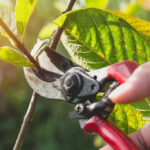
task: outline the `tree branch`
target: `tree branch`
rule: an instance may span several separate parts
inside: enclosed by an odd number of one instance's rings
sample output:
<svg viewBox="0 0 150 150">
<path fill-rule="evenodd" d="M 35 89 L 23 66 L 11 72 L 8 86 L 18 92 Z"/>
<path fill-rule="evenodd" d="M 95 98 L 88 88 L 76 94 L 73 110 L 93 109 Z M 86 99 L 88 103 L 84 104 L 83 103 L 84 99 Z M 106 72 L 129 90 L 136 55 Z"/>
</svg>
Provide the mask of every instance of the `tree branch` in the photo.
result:
<svg viewBox="0 0 150 150">
<path fill-rule="evenodd" d="M 50 48 L 52 49 L 56 49 L 57 46 L 61 35 L 64 29 L 62 27 L 58 27 L 53 39 L 53 41 L 51 43 Z M 71 10 L 76 0 L 69 0 L 68 6 L 67 6 L 66 10 L 61 13 L 63 14 Z"/>
<path fill-rule="evenodd" d="M 15 144 L 13 150 L 20 150 L 24 141 L 26 135 L 29 128 L 30 124 L 32 121 L 33 114 L 34 112 L 38 97 L 38 94 L 34 92 L 33 92 L 30 103 L 29 104 L 26 114 L 25 114 L 23 122 L 19 133 Z"/>
<path fill-rule="evenodd" d="M 31 55 L 25 47 L 17 38 L 8 27 L 0 17 L 0 24 L 5 31 L 14 42 L 21 52 L 23 52 L 25 55 L 30 61 L 31 62 L 33 63 L 40 73 L 42 73 L 42 69 L 41 68 L 37 62 Z"/>
<path fill-rule="evenodd" d="M 24 140 L 29 128 L 30 124 L 32 120 L 33 115 L 37 101 L 38 97 L 38 94 L 34 91 L 33 90 L 33 94 L 31 98 L 30 103 L 28 107 L 28 109 L 25 115 L 22 125 L 20 130 L 15 144 L 13 150 L 21 150 L 21 148 L 23 144 Z M 54 38 L 51 44 L 50 48 L 55 49 L 56 49 L 57 46 L 61 35 L 63 31 L 63 28 L 59 28 L 59 26 L 54 36 Z M 65 13 L 71 10 L 76 0 L 69 0 L 69 1 L 68 5 L 66 9 L 63 13 Z"/>
</svg>

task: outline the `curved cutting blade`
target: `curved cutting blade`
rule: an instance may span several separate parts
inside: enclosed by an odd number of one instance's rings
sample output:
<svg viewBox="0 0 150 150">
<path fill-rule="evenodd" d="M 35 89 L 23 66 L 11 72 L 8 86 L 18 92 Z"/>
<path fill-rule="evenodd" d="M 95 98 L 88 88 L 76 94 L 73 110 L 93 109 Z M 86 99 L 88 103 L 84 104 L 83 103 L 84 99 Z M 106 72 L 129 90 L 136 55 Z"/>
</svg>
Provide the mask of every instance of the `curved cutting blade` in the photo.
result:
<svg viewBox="0 0 150 150">
<path fill-rule="evenodd" d="M 31 68 L 24 68 L 25 78 L 26 76 L 27 81 L 33 90 L 40 95 L 47 98 L 57 100 L 65 100 L 65 99 L 62 92 L 62 78 L 61 78 L 67 71 L 73 67 L 77 66 L 77 65 L 68 59 L 59 54 L 53 50 L 47 47 L 45 52 L 44 50 L 39 57 L 38 56 L 40 66 L 43 68 L 44 76 L 41 76 L 35 69 Z"/>
</svg>

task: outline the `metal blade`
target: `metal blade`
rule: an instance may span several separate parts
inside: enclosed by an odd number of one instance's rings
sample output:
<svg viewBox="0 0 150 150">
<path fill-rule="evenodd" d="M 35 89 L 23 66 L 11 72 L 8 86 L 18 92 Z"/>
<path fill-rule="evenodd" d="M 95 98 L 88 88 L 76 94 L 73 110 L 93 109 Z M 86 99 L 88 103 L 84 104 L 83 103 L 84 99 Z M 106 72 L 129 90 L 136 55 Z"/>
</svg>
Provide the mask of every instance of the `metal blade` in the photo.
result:
<svg viewBox="0 0 150 150">
<path fill-rule="evenodd" d="M 53 72 L 57 74 L 63 75 L 65 73 L 70 69 L 73 67 L 75 67 L 80 66 L 76 64 L 72 62 L 72 61 L 56 52 L 57 51 L 53 50 L 48 47 L 46 47 L 45 52 L 44 50 L 38 58 L 40 65 L 41 66 L 45 69 L 51 72 Z"/>
<path fill-rule="evenodd" d="M 86 73 L 88 74 L 88 75 L 94 78 L 98 81 L 101 81 L 107 78 L 108 71 L 106 70 L 109 68 L 106 67 L 104 68 L 100 68 L 102 69 L 94 70 Z"/>
<path fill-rule="evenodd" d="M 24 68 L 24 71 L 26 79 L 29 84 L 33 90 L 41 96 L 45 97 L 46 98 L 57 100 L 65 100 L 65 99 L 62 92 L 61 91 L 62 88 L 61 83 L 61 79 L 58 77 L 62 77 L 61 76 L 57 74 L 55 75 L 54 73 L 46 71 L 45 69 L 44 74 L 45 76 L 44 77 L 40 76 L 36 71 L 35 73 L 35 70 L 31 68 Z M 53 82 L 51 81 L 56 80 Z"/>
<path fill-rule="evenodd" d="M 80 119 L 79 122 L 81 128 L 82 130 L 84 126 L 89 119 Z"/>
<path fill-rule="evenodd" d="M 73 67 L 77 66 L 79 65 L 77 65 L 68 59 L 64 57 L 56 52 L 47 47 L 45 52 L 44 50 L 39 57 L 39 62 L 41 67 L 43 68 L 44 76 L 41 76 L 35 69 L 31 68 L 24 68 L 25 78 L 26 76 L 27 81 L 33 90 L 35 90 L 35 92 L 44 97 L 56 100 L 65 100 L 65 99 L 62 92 L 62 88 L 61 83 L 62 85 L 62 80 L 61 78 L 64 73 Z"/>
</svg>

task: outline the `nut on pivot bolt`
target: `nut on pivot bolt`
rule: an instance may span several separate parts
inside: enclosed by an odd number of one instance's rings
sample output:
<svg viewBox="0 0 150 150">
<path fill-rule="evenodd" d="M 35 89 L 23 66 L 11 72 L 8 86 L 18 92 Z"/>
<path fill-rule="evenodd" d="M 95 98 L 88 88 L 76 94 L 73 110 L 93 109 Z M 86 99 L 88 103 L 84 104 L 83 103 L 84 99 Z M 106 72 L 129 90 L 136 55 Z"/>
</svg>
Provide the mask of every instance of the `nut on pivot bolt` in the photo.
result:
<svg viewBox="0 0 150 150">
<path fill-rule="evenodd" d="M 72 74 L 68 73 L 65 78 L 63 84 L 63 89 L 66 94 L 70 96 L 72 96 L 76 94 L 80 91 L 81 87 L 81 79 L 80 75 L 76 73 Z"/>
</svg>

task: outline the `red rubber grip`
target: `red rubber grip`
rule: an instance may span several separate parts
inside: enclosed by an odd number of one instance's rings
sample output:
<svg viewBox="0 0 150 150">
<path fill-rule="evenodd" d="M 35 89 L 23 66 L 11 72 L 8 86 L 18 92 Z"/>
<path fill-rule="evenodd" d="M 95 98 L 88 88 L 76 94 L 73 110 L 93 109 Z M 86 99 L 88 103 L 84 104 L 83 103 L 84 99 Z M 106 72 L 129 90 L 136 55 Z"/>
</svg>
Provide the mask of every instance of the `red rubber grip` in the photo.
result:
<svg viewBox="0 0 150 150">
<path fill-rule="evenodd" d="M 107 77 L 109 78 L 113 78 L 119 82 L 120 83 L 124 83 L 130 76 L 133 72 L 138 66 L 138 65 L 137 63 L 132 61 L 126 61 L 128 60 L 124 61 L 108 66 L 108 72 Z"/>
<path fill-rule="evenodd" d="M 89 120 L 88 120 L 86 124 L 84 126 L 84 131 L 92 133 L 90 132 L 93 132 L 99 134 L 106 142 L 116 150 L 140 150 L 135 144 L 134 142 L 130 140 L 128 136 L 124 134 L 121 130 L 115 127 L 115 126 L 108 122 L 102 119 L 101 120 L 98 116 L 94 116 Z"/>
</svg>

